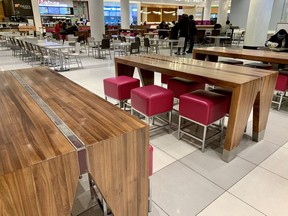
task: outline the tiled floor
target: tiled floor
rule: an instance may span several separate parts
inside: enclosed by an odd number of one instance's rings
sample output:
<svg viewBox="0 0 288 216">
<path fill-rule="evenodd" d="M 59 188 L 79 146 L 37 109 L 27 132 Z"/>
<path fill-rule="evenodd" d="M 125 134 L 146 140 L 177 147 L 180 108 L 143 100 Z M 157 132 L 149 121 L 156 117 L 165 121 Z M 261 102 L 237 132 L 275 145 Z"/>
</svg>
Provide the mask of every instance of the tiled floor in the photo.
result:
<svg viewBox="0 0 288 216">
<path fill-rule="evenodd" d="M 204 154 L 196 146 L 183 140 L 177 141 L 175 131 L 169 135 L 165 130 L 152 134 L 150 142 L 154 147 L 154 173 L 151 179 L 153 204 L 152 211 L 148 216 L 190 216 L 194 215 L 209 216 L 231 216 L 235 215 L 244 216 L 254 216 L 268 215 L 273 216 L 288 215 L 288 122 L 288 110 L 287 105 L 283 105 L 280 111 L 271 108 L 268 125 L 264 139 L 258 143 L 251 141 L 251 120 L 248 124 L 247 132 L 244 136 L 238 149 L 237 156 L 232 162 L 226 163 L 221 160 L 222 145 L 216 141 L 209 145 Z M 114 62 L 109 59 L 101 60 L 88 57 L 84 53 L 82 57 L 84 69 L 73 69 L 67 72 L 62 72 L 61 74 L 98 95 L 103 97 L 103 78 L 114 76 Z M 96 215 L 98 206 L 88 209 L 98 203 L 89 198 L 88 188 L 84 186 L 87 179 L 83 178 L 79 187 L 73 210 L 73 215 Z M 26 68 L 31 66 L 10 55 L 12 51 L 0 51 L 0 70 Z M 155 83 L 160 85 L 160 77 L 157 73 Z M 161 54 L 168 55 L 169 50 L 161 50 Z M 191 54 L 185 56 L 190 58 Z"/>
</svg>

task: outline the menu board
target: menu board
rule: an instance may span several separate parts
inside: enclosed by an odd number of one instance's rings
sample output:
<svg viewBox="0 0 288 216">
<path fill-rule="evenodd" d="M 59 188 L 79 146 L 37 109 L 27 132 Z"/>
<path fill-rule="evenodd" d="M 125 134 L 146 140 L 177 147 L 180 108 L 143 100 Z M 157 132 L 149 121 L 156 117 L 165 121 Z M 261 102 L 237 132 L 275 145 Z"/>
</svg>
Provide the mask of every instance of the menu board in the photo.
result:
<svg viewBox="0 0 288 216">
<path fill-rule="evenodd" d="M 62 7 L 46 6 L 39 6 L 40 14 L 43 15 L 72 15 L 73 13 L 73 12 L 72 8 L 68 7 Z"/>
<path fill-rule="evenodd" d="M 48 7 L 48 14 L 50 14 L 54 15 L 55 14 L 56 15 L 60 14 L 60 8 L 58 7 Z"/>
</svg>

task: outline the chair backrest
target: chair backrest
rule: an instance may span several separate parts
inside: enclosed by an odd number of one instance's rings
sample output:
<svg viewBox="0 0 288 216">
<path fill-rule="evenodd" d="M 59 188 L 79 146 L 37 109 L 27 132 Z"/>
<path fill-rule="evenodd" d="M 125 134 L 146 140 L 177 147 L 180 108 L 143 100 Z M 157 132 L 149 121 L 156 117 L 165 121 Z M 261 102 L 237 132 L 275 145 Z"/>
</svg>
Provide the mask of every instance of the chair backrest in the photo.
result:
<svg viewBox="0 0 288 216">
<path fill-rule="evenodd" d="M 144 38 L 144 47 L 150 47 L 150 43 L 149 38 Z"/>
<path fill-rule="evenodd" d="M 122 36 L 121 38 L 121 42 L 126 42 L 126 37 Z"/>
<path fill-rule="evenodd" d="M 178 40 L 178 44 L 176 45 L 180 46 L 183 46 L 184 48 L 185 41 L 185 37 L 180 37 Z"/>
<path fill-rule="evenodd" d="M 130 50 L 130 54 L 135 54 L 140 52 L 139 45 L 138 43 L 134 42 L 135 43 L 131 43 Z"/>
<path fill-rule="evenodd" d="M 140 47 L 141 45 L 141 41 L 139 37 L 135 37 L 135 42 L 139 44 Z"/>
<path fill-rule="evenodd" d="M 101 48 L 104 49 L 110 49 L 110 40 L 108 39 L 102 39 L 101 44 Z"/>
</svg>

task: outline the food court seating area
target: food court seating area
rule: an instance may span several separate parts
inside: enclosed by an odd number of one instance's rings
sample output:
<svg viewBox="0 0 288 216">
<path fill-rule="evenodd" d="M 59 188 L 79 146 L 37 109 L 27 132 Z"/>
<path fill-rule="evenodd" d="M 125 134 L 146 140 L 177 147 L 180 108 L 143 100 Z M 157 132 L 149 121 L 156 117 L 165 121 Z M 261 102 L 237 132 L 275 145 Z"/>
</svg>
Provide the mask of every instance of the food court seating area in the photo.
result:
<svg viewBox="0 0 288 216">
<path fill-rule="evenodd" d="M 273 104 L 270 112 L 269 123 L 264 140 L 258 143 L 251 140 L 251 133 L 252 121 L 249 119 L 247 132 L 242 139 L 240 148 L 236 158 L 233 162 L 228 164 L 222 160 L 219 152 L 222 147 L 217 138 L 206 145 L 205 151 L 203 154 L 198 146 L 189 144 L 194 140 L 184 137 L 177 141 L 177 129 L 178 120 L 176 111 L 172 112 L 172 131 L 169 135 L 166 130 L 160 129 L 151 133 L 150 142 L 154 149 L 153 174 L 150 178 L 152 193 L 152 212 L 147 215 L 172 215 L 177 209 L 181 208 L 183 214 L 192 215 L 215 212 L 215 209 L 223 209 L 223 205 L 233 204 L 237 212 L 245 211 L 244 215 L 265 214 L 277 215 L 280 210 L 286 211 L 287 205 L 283 199 L 288 183 L 284 166 L 278 166 L 287 162 L 287 144 L 288 140 L 287 129 L 287 114 L 288 108 L 287 103 L 283 103 L 278 111 L 278 106 Z M 103 79 L 115 77 L 115 67 L 113 58 L 96 59 L 90 54 L 89 58 L 87 52 L 79 53 L 84 67 L 75 70 L 71 67 L 70 71 L 59 73 L 98 95 L 104 98 L 104 90 Z M 32 68 L 31 59 L 24 55 L 20 55 L 21 51 L 10 45 L 6 45 L 1 47 L 1 60 L 0 64 L 1 70 L 13 69 L 19 67 Z M 74 209 L 73 216 L 82 213 L 87 206 L 92 213 L 95 202 L 88 199 L 83 199 L 84 195 L 90 196 L 88 188 L 80 186 L 81 194 L 76 197 L 78 207 Z M 161 86 L 161 74 L 155 74 L 155 84 Z M 160 53 L 169 56 L 169 50 L 160 48 Z M 256 192 L 259 196 L 257 202 L 250 199 Z M 270 198 L 278 201 L 276 206 L 271 205 Z M 40 61 L 34 61 L 33 66 L 39 65 Z M 134 78 L 141 79 L 136 72 Z M 183 192 L 188 195 L 183 198 Z M 191 58 L 191 54 L 184 57 Z M 180 196 L 182 202 L 178 202 Z M 15 56 L 11 57 L 13 52 Z"/>
</svg>

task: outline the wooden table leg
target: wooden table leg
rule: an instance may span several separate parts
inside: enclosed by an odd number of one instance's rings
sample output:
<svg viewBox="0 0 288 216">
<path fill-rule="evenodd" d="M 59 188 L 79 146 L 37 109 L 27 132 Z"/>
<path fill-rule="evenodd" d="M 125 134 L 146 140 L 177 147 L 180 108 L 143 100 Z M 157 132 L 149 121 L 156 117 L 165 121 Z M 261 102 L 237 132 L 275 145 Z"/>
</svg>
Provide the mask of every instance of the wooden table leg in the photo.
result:
<svg viewBox="0 0 288 216">
<path fill-rule="evenodd" d="M 135 67 L 119 63 L 115 62 L 115 75 L 118 76 L 124 75 L 128 76 L 133 77 L 134 73 Z"/>
<path fill-rule="evenodd" d="M 144 86 L 147 85 L 153 85 L 154 83 L 154 72 L 152 71 L 147 70 L 139 68 L 141 69 L 137 70 L 139 71 L 139 75 L 141 80 L 141 82 Z"/>
<path fill-rule="evenodd" d="M 275 87 L 277 79 L 277 74 L 272 74 L 269 76 L 265 76 L 262 80 L 261 92 L 258 93 L 253 107 L 253 131 L 252 138 L 254 141 L 258 141 L 262 140 L 264 136 L 267 123 L 273 94 Z"/>
<path fill-rule="evenodd" d="M 258 92 L 260 88 L 260 81 L 259 80 L 255 81 L 250 82 L 235 88 L 233 91 L 230 109 L 229 116 L 228 125 L 225 140 L 224 148 L 222 157 L 224 161 L 228 162 L 235 158 L 236 154 L 237 146 L 239 145 L 244 133 L 245 128 L 250 114 L 256 97 Z"/>
</svg>

